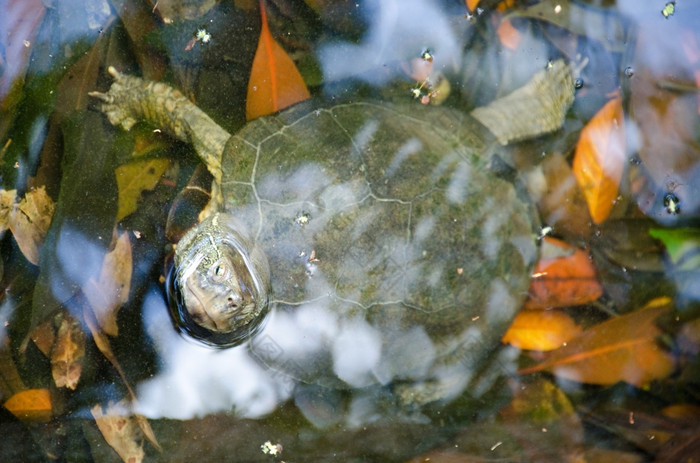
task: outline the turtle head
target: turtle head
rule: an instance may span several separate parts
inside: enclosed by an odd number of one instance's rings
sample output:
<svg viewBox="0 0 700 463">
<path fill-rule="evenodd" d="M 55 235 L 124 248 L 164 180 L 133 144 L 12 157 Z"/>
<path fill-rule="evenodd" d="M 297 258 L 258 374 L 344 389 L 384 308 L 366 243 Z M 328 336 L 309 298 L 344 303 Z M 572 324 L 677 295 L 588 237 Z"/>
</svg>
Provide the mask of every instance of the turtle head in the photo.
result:
<svg viewBox="0 0 700 463">
<path fill-rule="evenodd" d="M 244 342 L 259 329 L 269 310 L 268 301 L 270 290 L 269 267 L 264 253 L 245 233 L 228 214 L 215 213 L 181 238 L 176 250 L 174 267 L 170 274 L 168 289 L 171 315 L 177 329 L 206 344 L 217 347 L 230 347 Z"/>
</svg>

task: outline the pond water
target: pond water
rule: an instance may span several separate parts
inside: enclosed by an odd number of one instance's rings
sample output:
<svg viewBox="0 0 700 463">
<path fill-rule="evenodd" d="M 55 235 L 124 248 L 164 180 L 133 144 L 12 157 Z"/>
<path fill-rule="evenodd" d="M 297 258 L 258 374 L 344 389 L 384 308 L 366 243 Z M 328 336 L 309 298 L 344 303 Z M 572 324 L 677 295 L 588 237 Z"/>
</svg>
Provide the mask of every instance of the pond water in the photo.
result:
<svg viewBox="0 0 700 463">
<path fill-rule="evenodd" d="M 75 0 L 55 3 L 3 0 L 0 24 L 0 129 L 2 150 L 0 351 L 0 461 L 570 461 L 690 461 L 700 453 L 700 311 L 700 145 L 700 7 L 675 2 L 534 2 L 519 6 L 451 0 L 379 0 L 157 1 Z M 129 131 L 110 123 L 114 116 L 91 92 L 107 92 L 115 79 L 107 68 L 173 86 L 211 118 L 186 105 L 177 116 L 158 89 L 130 90 L 120 108 L 135 116 Z M 261 323 L 230 342 L 228 309 L 213 309 L 223 279 L 228 303 L 262 310 Z M 211 247 L 230 220 L 247 251 L 232 257 Z M 219 191 L 232 218 L 209 219 L 201 235 L 183 235 L 214 206 Z M 224 150 L 222 184 L 215 160 L 229 135 L 239 133 Z M 252 277 L 240 270 L 252 259 L 262 274 Z M 497 101 L 490 118 L 471 111 Z M 299 103 L 276 118 L 257 117 Z M 184 135 L 171 133 L 183 124 L 194 127 Z M 555 82 L 551 76 L 563 68 L 566 79 Z"/>
</svg>

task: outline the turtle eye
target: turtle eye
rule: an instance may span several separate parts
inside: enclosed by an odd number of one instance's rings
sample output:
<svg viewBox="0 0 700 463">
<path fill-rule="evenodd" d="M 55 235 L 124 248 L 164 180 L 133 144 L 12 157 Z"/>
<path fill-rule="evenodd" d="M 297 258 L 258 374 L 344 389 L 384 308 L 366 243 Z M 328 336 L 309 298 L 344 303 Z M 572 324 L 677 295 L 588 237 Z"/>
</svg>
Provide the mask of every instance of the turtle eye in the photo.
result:
<svg viewBox="0 0 700 463">
<path fill-rule="evenodd" d="M 215 281 L 219 282 L 227 279 L 229 275 L 229 266 L 223 261 L 216 262 L 211 268 L 210 271 L 211 278 Z"/>
</svg>

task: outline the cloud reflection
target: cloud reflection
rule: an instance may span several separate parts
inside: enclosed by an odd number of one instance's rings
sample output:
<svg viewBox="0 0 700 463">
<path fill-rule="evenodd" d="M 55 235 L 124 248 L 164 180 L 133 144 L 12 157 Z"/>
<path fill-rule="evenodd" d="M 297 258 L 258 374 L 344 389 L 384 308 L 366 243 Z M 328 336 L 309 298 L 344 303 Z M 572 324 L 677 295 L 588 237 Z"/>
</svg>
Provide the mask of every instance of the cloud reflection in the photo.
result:
<svg viewBox="0 0 700 463">
<path fill-rule="evenodd" d="M 365 5 L 368 12 L 368 31 L 360 44 L 345 42 L 328 43 L 320 48 L 319 57 L 326 81 L 335 81 L 350 77 L 358 77 L 374 85 L 381 85 L 396 76 L 387 71 L 387 64 L 419 56 L 424 49 L 429 48 L 435 53 L 435 67 L 452 66 L 459 62 L 464 34 L 459 34 L 455 32 L 444 9 L 436 1 L 424 0 L 369 0 Z"/>
<path fill-rule="evenodd" d="M 139 385 L 137 392 L 138 401 L 137 412 L 152 418 L 188 419 L 218 412 L 235 410 L 238 416 L 252 418 L 259 417 L 272 412 L 281 400 L 285 400 L 287 391 L 277 385 L 266 371 L 250 358 L 244 346 L 222 350 L 216 350 L 188 341 L 171 328 L 171 322 L 161 294 L 155 289 L 145 298 L 143 312 L 146 329 L 160 357 L 162 368 L 157 376 Z"/>
</svg>

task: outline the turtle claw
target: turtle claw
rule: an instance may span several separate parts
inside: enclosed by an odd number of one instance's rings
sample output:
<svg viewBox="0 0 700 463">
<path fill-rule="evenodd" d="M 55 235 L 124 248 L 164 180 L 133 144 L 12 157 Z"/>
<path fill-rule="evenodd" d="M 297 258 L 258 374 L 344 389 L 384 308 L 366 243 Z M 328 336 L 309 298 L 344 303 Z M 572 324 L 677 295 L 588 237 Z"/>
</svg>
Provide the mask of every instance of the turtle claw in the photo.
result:
<svg viewBox="0 0 700 463">
<path fill-rule="evenodd" d="M 95 91 L 88 93 L 90 97 L 96 98 L 100 101 L 99 108 L 108 118 L 111 124 L 116 126 L 119 125 L 125 130 L 130 130 L 140 118 L 140 111 L 138 99 L 133 95 L 138 95 L 145 83 L 141 78 L 126 75 L 119 72 L 112 66 L 108 66 L 108 72 L 114 79 L 110 89 L 105 93 Z"/>
</svg>

